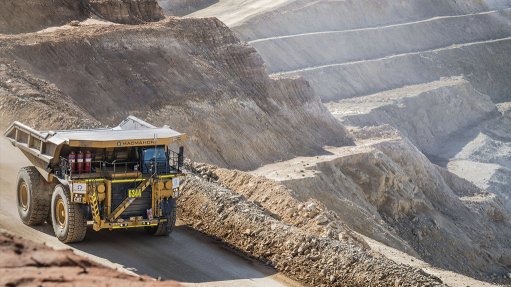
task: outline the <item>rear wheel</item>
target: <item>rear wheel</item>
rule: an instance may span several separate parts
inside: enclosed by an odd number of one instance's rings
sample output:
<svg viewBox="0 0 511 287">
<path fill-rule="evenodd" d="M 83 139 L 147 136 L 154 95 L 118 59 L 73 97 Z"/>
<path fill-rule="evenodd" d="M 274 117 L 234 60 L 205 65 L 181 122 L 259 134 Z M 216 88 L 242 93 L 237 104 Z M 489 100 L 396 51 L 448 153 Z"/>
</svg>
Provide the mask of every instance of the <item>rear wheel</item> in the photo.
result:
<svg viewBox="0 0 511 287">
<path fill-rule="evenodd" d="M 164 211 L 166 220 L 165 222 L 160 222 L 157 226 L 145 227 L 146 233 L 156 236 L 168 236 L 174 229 L 176 222 L 176 211 L 177 207 L 174 199 L 169 199 L 162 203 Z"/>
<path fill-rule="evenodd" d="M 74 203 L 71 200 L 69 189 L 62 185 L 57 185 L 54 189 L 51 201 L 51 215 L 54 232 L 57 238 L 64 243 L 69 243 L 82 241 L 86 235 L 87 224 L 85 212 L 82 205 Z"/>
<path fill-rule="evenodd" d="M 40 174 L 34 166 L 30 166 L 21 168 L 18 174 L 17 187 L 17 206 L 19 215 L 23 223 L 30 226 L 42 224 L 48 216 L 50 209 L 50 192 L 49 194 L 50 185 Z"/>
</svg>

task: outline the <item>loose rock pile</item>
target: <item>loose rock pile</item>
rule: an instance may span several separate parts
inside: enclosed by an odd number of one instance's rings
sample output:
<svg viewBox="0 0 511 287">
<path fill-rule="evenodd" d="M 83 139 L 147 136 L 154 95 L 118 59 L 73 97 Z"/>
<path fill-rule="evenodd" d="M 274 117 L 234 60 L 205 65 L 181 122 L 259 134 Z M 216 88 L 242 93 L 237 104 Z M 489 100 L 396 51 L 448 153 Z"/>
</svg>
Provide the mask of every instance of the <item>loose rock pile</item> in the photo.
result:
<svg viewBox="0 0 511 287">
<path fill-rule="evenodd" d="M 211 165 L 203 163 L 189 163 L 188 168 L 193 172 L 208 181 L 216 183 L 238 194 L 246 196 L 248 200 L 255 203 L 270 212 L 273 217 L 284 222 L 321 237 L 327 237 L 333 239 L 343 238 L 351 241 L 363 248 L 369 249 L 367 243 L 342 222 L 336 213 L 328 210 L 323 204 L 316 200 L 310 198 L 307 202 L 302 202 L 296 199 L 292 190 L 276 182 L 260 176 L 253 176 L 245 172 L 229 169 L 221 168 Z"/>
<path fill-rule="evenodd" d="M 195 171 L 201 170 L 198 174 L 189 176 L 182 186 L 182 194 L 179 200 L 180 212 L 179 216 L 184 222 L 205 233 L 218 238 L 230 245 L 272 266 L 290 276 L 314 286 L 442 286 L 441 280 L 420 270 L 395 263 L 369 250 L 365 250 L 364 246 L 349 235 L 341 232 L 338 238 L 325 237 L 293 225 L 258 202 L 252 202 L 244 195 L 239 194 L 218 184 L 218 176 L 209 170 L 195 166 Z M 304 213 L 315 214 L 319 209 L 317 205 L 310 203 L 302 208 Z M 319 212 L 314 218 L 315 223 L 320 225 L 325 224 L 329 214 L 321 216 Z"/>
</svg>

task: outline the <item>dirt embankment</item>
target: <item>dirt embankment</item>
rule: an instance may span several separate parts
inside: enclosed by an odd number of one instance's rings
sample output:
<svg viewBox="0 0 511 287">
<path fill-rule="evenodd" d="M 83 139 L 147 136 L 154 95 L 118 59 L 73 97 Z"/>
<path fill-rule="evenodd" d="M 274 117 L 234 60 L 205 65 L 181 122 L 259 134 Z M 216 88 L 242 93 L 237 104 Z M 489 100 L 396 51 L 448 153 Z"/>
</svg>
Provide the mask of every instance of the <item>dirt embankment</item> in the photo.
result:
<svg viewBox="0 0 511 287">
<path fill-rule="evenodd" d="M 280 219 L 280 214 L 276 214 L 264 207 L 264 203 L 248 200 L 245 196 L 212 182 L 216 176 L 211 177 L 207 176 L 208 170 L 205 170 L 204 178 L 190 177 L 182 187 L 183 194 L 179 199 L 180 206 L 199 206 L 195 209 L 182 209 L 180 216 L 185 222 L 206 233 L 221 239 L 230 245 L 273 266 L 284 273 L 312 286 L 413 286 L 417 284 L 421 286 L 443 286 L 442 282 L 437 278 L 417 269 L 395 263 L 365 248 L 363 243 L 346 234 L 336 239 L 319 235 L 311 230 L 303 229 Z M 311 213 L 317 211 L 315 207 L 302 205 L 302 209 L 295 212 Z"/>
<path fill-rule="evenodd" d="M 76 106 L 75 102 L 69 97 L 65 95 L 53 85 L 46 81 L 34 77 L 25 71 L 19 68 L 15 64 L 10 61 L 4 61 L 0 60 L 0 129 L 5 129 L 8 125 L 14 121 L 21 121 L 30 126 L 37 127 L 44 126 L 54 128 L 78 128 L 97 127 L 100 123 L 92 118 Z"/>
<path fill-rule="evenodd" d="M 90 17 L 94 17 L 118 23 L 131 24 L 135 24 L 158 21 L 164 18 L 164 16 L 161 8 L 156 0 L 57 0 L 49 1 L 27 0 L 6 0 L 0 2 L 0 33 L 9 34 L 24 33 L 38 31 L 49 27 L 60 26 L 68 23 L 72 21 L 81 21 Z"/>
<path fill-rule="evenodd" d="M 175 287 L 183 286 L 173 281 L 161 282 L 145 276 L 137 277 L 125 274 L 97 264 L 75 254 L 70 250 L 55 250 L 44 245 L 36 243 L 30 241 L 0 230 L 0 285 L 5 286 L 53 286 L 57 285 L 74 286 L 142 286 L 146 287 L 150 286 Z"/>
</svg>

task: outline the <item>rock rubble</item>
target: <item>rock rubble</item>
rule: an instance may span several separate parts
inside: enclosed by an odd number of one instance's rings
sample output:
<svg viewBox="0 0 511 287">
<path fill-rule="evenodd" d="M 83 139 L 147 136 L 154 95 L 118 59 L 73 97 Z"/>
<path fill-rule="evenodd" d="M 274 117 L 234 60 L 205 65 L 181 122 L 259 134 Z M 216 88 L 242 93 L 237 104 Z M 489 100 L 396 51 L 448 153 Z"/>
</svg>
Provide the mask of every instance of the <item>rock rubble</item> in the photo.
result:
<svg viewBox="0 0 511 287">
<path fill-rule="evenodd" d="M 274 267 L 278 270 L 311 286 L 442 286 L 442 282 L 437 278 L 428 274 L 421 270 L 397 264 L 368 249 L 347 230 L 331 236 L 323 236 L 306 227 L 312 223 L 321 226 L 330 221 L 328 211 L 320 212 L 319 203 L 312 202 L 301 206 L 303 217 L 314 218 L 310 223 L 292 224 L 287 217 L 280 219 L 280 214 L 275 214 L 276 209 L 270 210 L 264 207 L 264 202 L 251 201 L 247 195 L 237 193 L 219 184 L 217 175 L 203 165 L 194 165 L 198 175 L 190 175 L 182 186 L 182 194 L 178 200 L 180 206 L 179 215 L 184 222 L 205 233 L 220 239 L 233 247 Z M 193 206 L 199 208 L 186 208 Z"/>
</svg>

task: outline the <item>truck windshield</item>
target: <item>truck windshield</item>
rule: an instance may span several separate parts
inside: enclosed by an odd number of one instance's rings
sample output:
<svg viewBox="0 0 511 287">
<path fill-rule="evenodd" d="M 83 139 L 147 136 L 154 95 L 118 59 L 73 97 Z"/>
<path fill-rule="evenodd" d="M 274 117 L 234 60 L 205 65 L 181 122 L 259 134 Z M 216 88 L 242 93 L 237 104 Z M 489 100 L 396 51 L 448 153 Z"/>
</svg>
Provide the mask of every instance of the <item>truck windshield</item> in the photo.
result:
<svg viewBox="0 0 511 287">
<path fill-rule="evenodd" d="M 166 155 L 164 147 L 158 147 L 154 148 L 148 148 L 143 150 L 143 160 L 146 161 L 151 159 L 155 159 L 158 161 L 165 161 L 166 159 Z"/>
<path fill-rule="evenodd" d="M 168 161 L 167 156 L 165 152 L 165 147 L 154 147 L 152 148 L 147 148 L 142 150 L 142 173 L 152 173 L 156 172 L 159 173 L 164 173 L 168 172 Z"/>
</svg>

